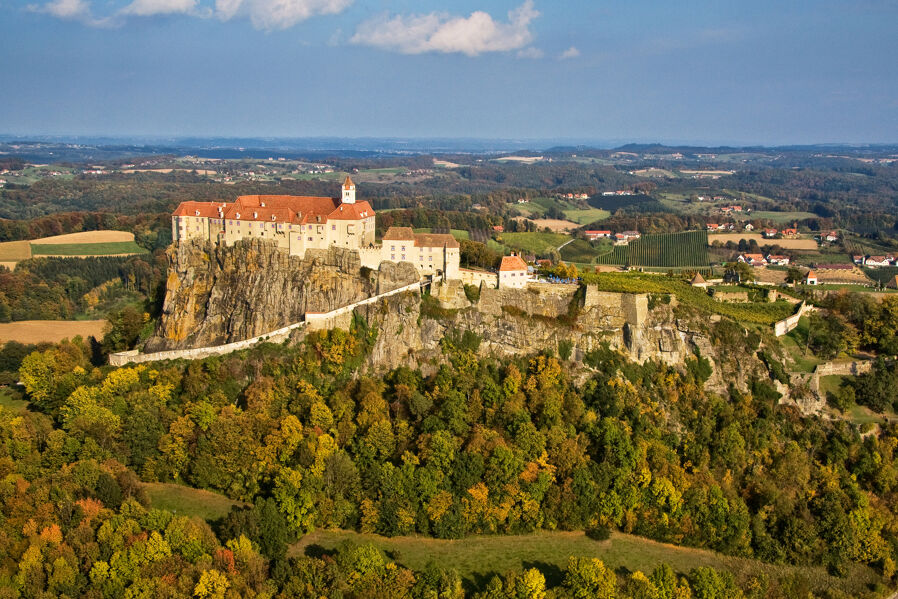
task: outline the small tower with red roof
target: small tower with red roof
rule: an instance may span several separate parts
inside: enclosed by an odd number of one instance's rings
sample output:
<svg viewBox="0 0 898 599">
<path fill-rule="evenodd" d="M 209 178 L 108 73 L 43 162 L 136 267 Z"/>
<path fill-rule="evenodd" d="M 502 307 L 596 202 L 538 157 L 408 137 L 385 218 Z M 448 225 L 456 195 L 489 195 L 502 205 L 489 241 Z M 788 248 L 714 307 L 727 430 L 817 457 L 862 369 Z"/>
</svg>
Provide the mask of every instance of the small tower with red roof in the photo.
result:
<svg viewBox="0 0 898 599">
<path fill-rule="evenodd" d="M 342 194 L 341 199 L 342 203 L 347 204 L 355 204 L 356 187 L 354 183 L 348 175 L 347 176 L 342 185 Z"/>
</svg>

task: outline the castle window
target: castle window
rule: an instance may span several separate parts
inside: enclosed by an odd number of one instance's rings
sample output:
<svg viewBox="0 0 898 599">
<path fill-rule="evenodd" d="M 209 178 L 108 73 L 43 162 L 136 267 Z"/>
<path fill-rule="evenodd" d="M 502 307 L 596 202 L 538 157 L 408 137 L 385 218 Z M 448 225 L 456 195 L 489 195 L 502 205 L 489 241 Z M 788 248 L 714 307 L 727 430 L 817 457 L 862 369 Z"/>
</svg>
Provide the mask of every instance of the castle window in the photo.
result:
<svg viewBox="0 0 898 599">
<path fill-rule="evenodd" d="M 336 231 L 336 225 L 334 224 L 332 224 L 332 231 Z"/>
<path fill-rule="evenodd" d="M 395 260 L 395 254 L 391 254 L 391 260 Z"/>
<path fill-rule="evenodd" d="M 313 241 L 313 237 L 309 236 L 308 239 L 308 241 L 311 241 L 309 242 Z"/>
<path fill-rule="evenodd" d="M 401 258 L 404 262 L 406 259 L 406 255 L 404 254 L 402 254 Z"/>
<path fill-rule="evenodd" d="M 391 245 L 390 249 L 392 250 L 390 251 L 395 251 L 395 245 Z"/>
</svg>

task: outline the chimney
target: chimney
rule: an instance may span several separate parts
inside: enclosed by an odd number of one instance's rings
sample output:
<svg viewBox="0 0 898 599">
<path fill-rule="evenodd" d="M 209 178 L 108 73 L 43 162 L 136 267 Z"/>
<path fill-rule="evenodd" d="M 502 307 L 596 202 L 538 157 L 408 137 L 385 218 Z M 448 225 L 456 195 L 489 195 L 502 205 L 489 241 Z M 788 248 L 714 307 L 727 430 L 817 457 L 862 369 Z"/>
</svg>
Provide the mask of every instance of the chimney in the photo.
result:
<svg viewBox="0 0 898 599">
<path fill-rule="evenodd" d="M 258 212 L 253 211 L 255 212 L 253 212 L 253 217 L 254 219 L 258 218 Z"/>
</svg>

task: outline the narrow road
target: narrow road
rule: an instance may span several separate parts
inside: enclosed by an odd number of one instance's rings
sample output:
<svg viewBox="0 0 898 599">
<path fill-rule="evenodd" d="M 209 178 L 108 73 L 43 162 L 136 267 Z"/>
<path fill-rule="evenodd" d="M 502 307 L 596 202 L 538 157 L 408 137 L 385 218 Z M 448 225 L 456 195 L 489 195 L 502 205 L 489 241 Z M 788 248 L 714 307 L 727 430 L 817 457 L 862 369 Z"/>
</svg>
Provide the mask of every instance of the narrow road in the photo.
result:
<svg viewBox="0 0 898 599">
<path fill-rule="evenodd" d="M 557 249 L 559 252 L 562 248 L 571 243 L 576 239 L 572 238 L 555 249 Z"/>
</svg>

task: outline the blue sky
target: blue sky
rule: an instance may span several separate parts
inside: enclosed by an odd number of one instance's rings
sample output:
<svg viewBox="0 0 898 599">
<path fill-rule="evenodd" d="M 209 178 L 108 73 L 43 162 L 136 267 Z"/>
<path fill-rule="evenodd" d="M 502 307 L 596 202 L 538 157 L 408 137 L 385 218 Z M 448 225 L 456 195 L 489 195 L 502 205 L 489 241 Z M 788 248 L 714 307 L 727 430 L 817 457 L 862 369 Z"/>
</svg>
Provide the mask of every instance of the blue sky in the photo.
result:
<svg viewBox="0 0 898 599">
<path fill-rule="evenodd" d="M 604 0 L 458 0 L 451 2 L 427 0 L 0 0 L 0 133 L 23 135 L 323 136 L 462 137 L 733 143 L 898 142 L 898 0 L 747 2 Z"/>
</svg>

